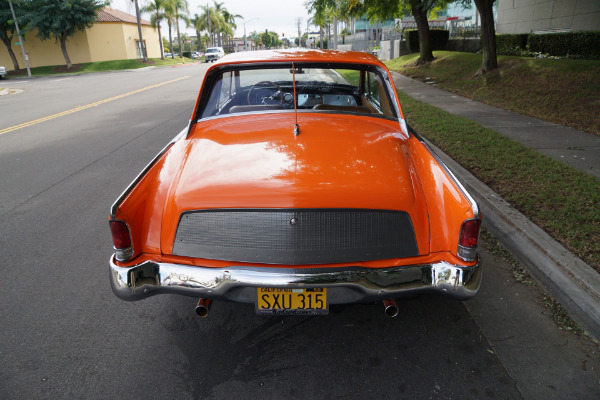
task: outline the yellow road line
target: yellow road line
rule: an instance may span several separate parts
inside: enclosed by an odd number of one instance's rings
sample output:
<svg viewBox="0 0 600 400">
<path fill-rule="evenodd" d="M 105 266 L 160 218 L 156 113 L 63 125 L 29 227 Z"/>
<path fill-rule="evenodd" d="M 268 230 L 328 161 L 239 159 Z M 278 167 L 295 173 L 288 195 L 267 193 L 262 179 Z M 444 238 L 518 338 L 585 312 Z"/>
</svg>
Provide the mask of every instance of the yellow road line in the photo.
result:
<svg viewBox="0 0 600 400">
<path fill-rule="evenodd" d="M 76 107 L 72 109 L 48 116 L 0 130 L 0 135 L 19 129 L 34 125 L 53 119 L 67 115 L 93 107 L 112 101 L 116 100 L 154 88 L 179 81 L 185 79 L 192 77 L 190 76 L 185 76 L 183 77 L 142 88 L 129 92 L 109 98 L 85 105 Z"/>
</svg>

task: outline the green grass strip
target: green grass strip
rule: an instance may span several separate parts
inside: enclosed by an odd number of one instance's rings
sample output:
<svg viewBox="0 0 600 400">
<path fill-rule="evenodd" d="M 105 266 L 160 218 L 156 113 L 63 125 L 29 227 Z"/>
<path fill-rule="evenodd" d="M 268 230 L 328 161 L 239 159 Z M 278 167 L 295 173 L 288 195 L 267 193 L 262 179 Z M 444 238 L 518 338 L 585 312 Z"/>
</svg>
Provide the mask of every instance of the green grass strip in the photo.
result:
<svg viewBox="0 0 600 400">
<path fill-rule="evenodd" d="M 520 113 L 594 134 L 600 135 L 600 73 L 600 60 L 546 59 L 540 59 L 528 57 L 498 56 L 499 69 L 483 76 L 474 76 L 481 66 L 482 54 L 442 51 L 436 51 L 433 55 L 437 58 L 429 64 L 414 66 L 418 53 L 410 54 L 385 62 L 388 68 L 418 80 L 429 80 L 435 82 L 436 87 L 482 102 L 508 110 L 514 110 Z"/>
<path fill-rule="evenodd" d="M 403 92 L 397 91 L 408 122 L 415 130 L 428 139 L 499 194 L 514 207 L 598 271 L 600 273 L 600 180 L 550 158 L 503 136 L 496 132 L 464 118 L 453 115 L 410 97 Z"/>
<path fill-rule="evenodd" d="M 152 66 L 169 66 L 184 63 L 198 62 L 187 58 L 182 58 L 176 57 L 173 59 L 166 57 L 164 61 L 160 59 L 149 59 L 149 63 L 144 63 L 140 60 L 135 59 L 103 61 L 79 64 L 75 65 L 70 71 L 64 65 L 56 66 L 46 66 L 31 68 L 31 72 L 33 76 L 64 75 L 109 71 L 114 71 L 130 69 L 137 69 Z M 20 77 L 27 76 L 27 72 L 21 69 L 19 74 L 11 75 L 13 77 Z"/>
</svg>

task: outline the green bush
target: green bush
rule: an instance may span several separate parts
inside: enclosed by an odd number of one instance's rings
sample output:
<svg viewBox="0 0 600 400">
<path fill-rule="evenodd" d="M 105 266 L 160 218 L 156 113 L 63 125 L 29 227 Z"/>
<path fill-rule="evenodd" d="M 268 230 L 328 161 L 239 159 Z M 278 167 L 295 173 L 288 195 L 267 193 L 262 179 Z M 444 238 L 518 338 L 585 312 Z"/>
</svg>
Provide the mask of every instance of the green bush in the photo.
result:
<svg viewBox="0 0 600 400">
<path fill-rule="evenodd" d="M 522 51 L 527 50 L 527 45 L 529 34 L 496 34 L 496 46 L 497 54 L 504 55 L 521 55 Z"/>
<path fill-rule="evenodd" d="M 404 32 L 404 36 L 406 40 L 408 49 L 411 53 L 418 52 L 419 52 L 419 45 L 418 30 L 414 29 L 406 29 Z"/>
<path fill-rule="evenodd" d="M 184 51 L 182 54 L 183 57 L 186 58 L 192 58 L 191 53 L 190 51 Z"/>
<path fill-rule="evenodd" d="M 447 43 L 449 38 L 449 31 L 440 29 L 430 29 L 430 38 L 431 42 L 432 50 L 446 50 Z M 418 30 L 412 29 L 406 29 L 404 33 L 407 43 L 410 52 L 419 52 L 419 41 Z"/>
<path fill-rule="evenodd" d="M 581 31 L 577 32 L 540 34 L 529 34 L 527 46 L 530 51 L 554 56 L 596 59 L 600 58 L 600 31 Z"/>
<path fill-rule="evenodd" d="M 449 31 L 440 29 L 432 29 L 430 35 L 431 33 L 432 50 L 446 50 L 447 45 L 449 38 Z"/>
<path fill-rule="evenodd" d="M 323 43 L 323 47 L 324 49 L 328 49 L 328 42 L 327 38 L 324 38 Z M 317 40 L 315 44 L 316 48 L 321 48 L 320 42 L 320 38 L 319 40 Z"/>
</svg>

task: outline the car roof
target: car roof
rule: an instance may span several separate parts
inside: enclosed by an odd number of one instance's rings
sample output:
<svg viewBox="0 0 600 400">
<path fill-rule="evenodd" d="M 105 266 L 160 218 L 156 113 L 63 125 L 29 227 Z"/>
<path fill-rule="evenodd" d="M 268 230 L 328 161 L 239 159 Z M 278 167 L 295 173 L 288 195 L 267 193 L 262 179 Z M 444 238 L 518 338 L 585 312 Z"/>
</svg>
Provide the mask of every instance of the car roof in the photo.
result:
<svg viewBox="0 0 600 400">
<path fill-rule="evenodd" d="M 368 64 L 384 66 L 377 58 L 370 54 L 362 52 L 310 49 L 295 48 L 293 49 L 265 50 L 240 52 L 232 53 L 221 58 L 217 64 L 224 64 L 278 62 L 318 62 L 341 63 Z"/>
</svg>

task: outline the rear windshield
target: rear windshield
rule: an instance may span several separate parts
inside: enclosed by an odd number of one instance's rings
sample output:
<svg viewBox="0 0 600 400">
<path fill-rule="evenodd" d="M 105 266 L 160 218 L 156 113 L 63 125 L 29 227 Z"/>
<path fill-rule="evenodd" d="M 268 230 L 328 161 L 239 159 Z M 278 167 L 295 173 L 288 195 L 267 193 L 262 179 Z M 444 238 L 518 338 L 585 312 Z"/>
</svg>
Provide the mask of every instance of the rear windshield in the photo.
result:
<svg viewBox="0 0 600 400">
<path fill-rule="evenodd" d="M 218 51 L 218 49 L 214 48 L 208 48 L 206 51 L 206 53 L 217 53 Z"/>
<path fill-rule="evenodd" d="M 295 66 L 295 68 L 234 69 L 221 72 L 212 80 L 209 97 L 201 114 L 201 118 L 246 112 L 285 111 L 293 111 L 295 107 L 300 112 L 325 112 L 363 114 L 396 118 L 388 87 L 382 78 L 381 71 L 373 69 L 335 68 L 320 68 Z"/>
</svg>

